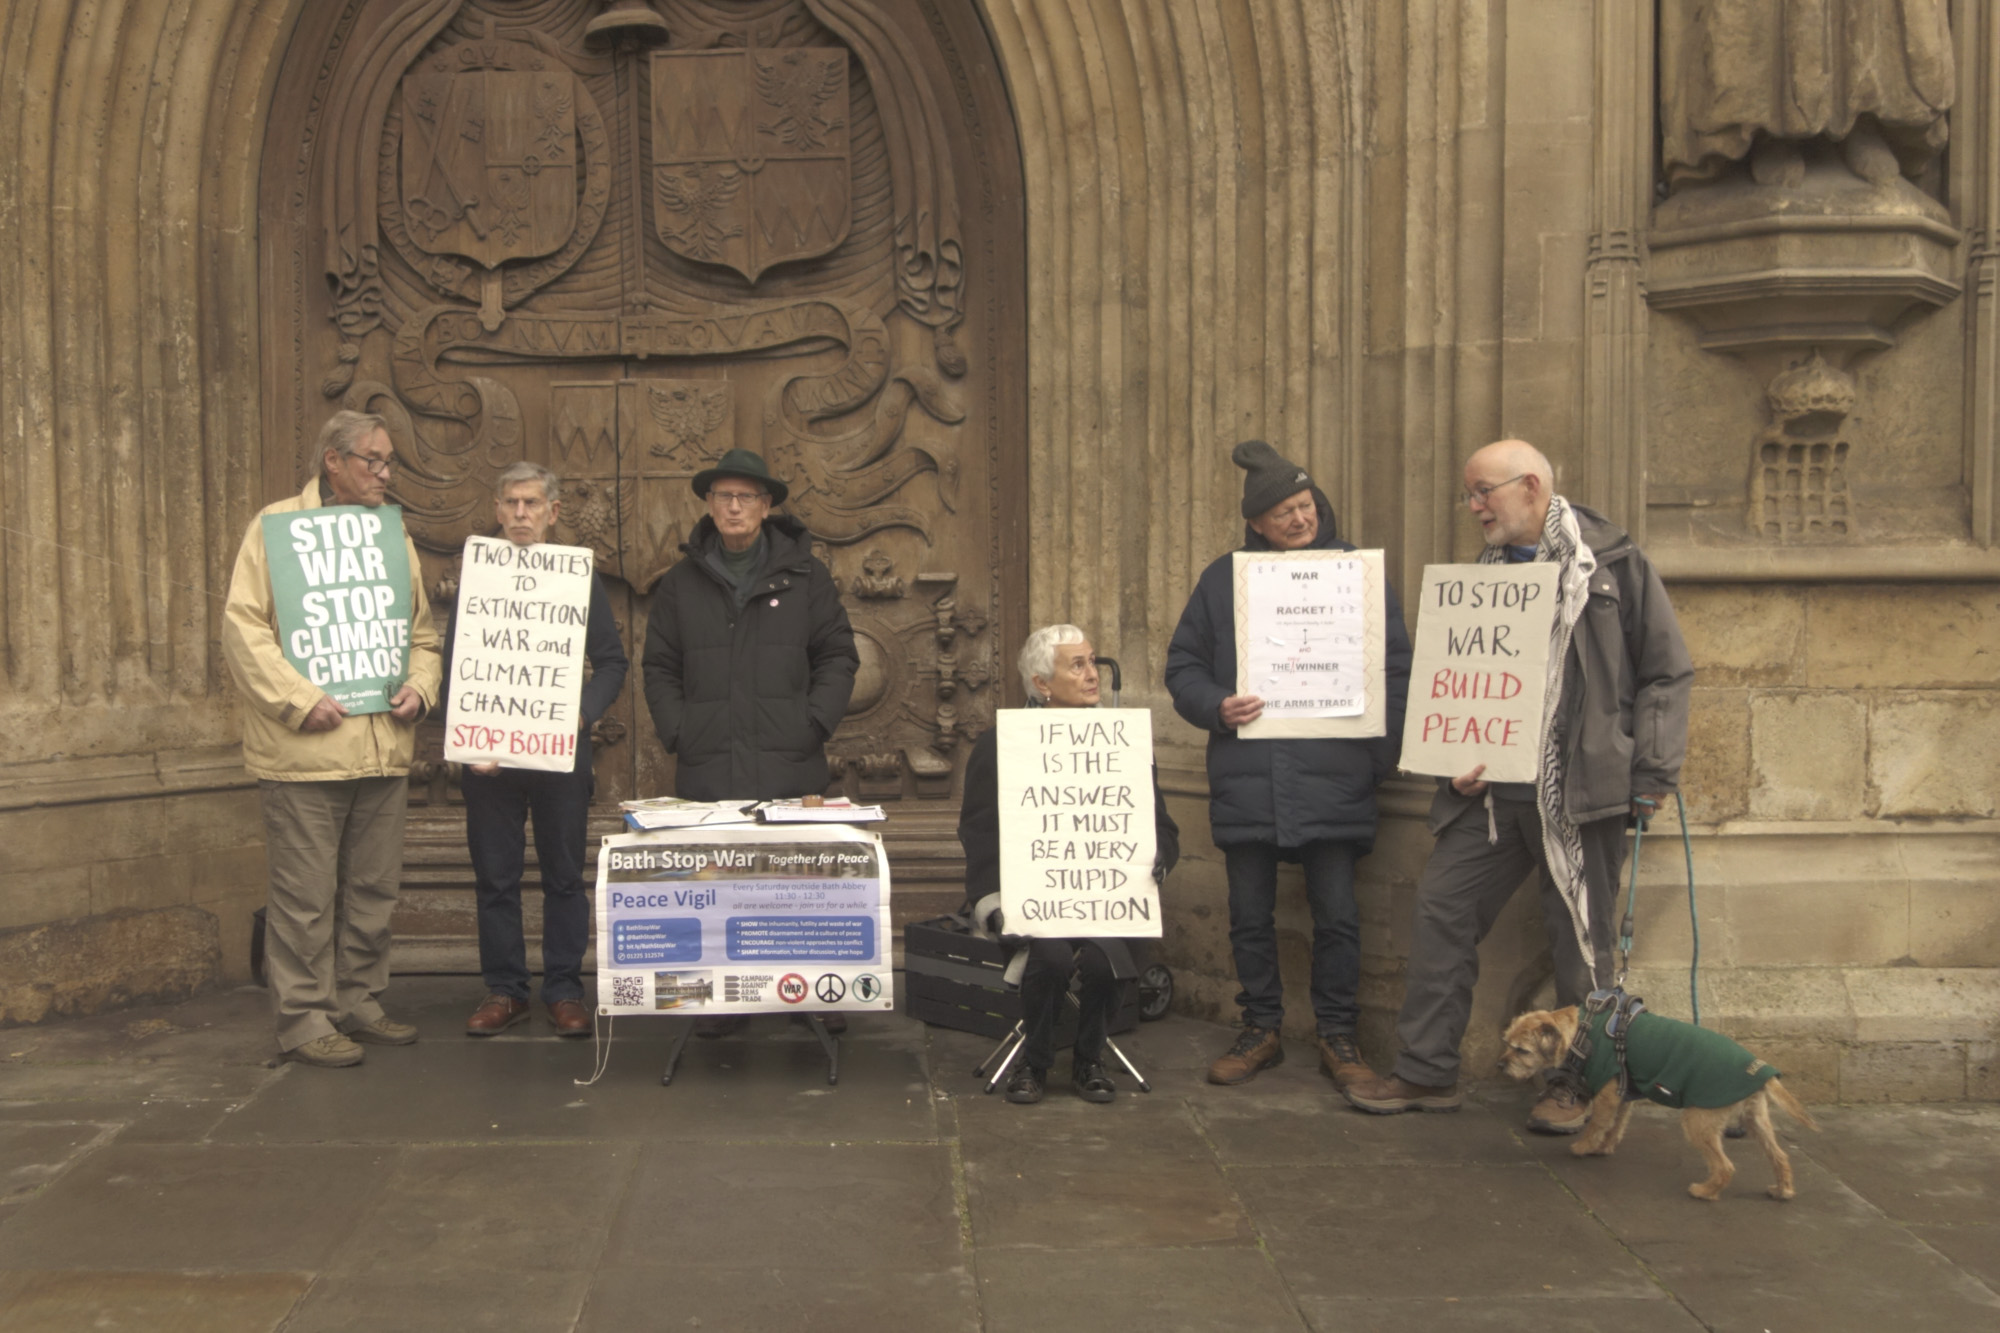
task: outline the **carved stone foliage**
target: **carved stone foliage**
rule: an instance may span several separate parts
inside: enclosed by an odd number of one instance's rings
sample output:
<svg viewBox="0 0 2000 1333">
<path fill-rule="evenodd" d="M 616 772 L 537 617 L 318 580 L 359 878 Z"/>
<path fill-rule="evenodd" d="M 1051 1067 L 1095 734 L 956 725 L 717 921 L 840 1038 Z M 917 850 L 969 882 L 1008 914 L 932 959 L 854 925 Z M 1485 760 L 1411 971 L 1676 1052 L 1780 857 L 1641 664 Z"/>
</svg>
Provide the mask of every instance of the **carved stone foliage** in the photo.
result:
<svg viewBox="0 0 2000 1333">
<path fill-rule="evenodd" d="M 345 0 L 302 23 L 291 144 L 276 161 L 325 280 L 313 283 L 296 256 L 273 380 L 296 449 L 336 404 L 388 417 L 399 457 L 392 495 L 428 564 L 446 561 L 472 533 L 491 531 L 492 479 L 516 459 L 544 462 L 563 478 L 557 538 L 592 548 L 600 570 L 638 596 L 649 592 L 704 513 L 690 479 L 732 446 L 761 452 L 858 607 L 901 605 L 913 570 L 943 564 L 980 570 L 956 595 L 987 614 L 999 592 L 996 540 L 1003 383 L 991 338 L 997 316 L 969 305 L 966 291 L 990 275 L 967 271 L 959 173 L 993 170 L 992 127 L 972 114 L 971 83 L 986 80 L 987 116 L 1005 112 L 996 77 L 968 70 L 950 36 L 977 33 L 911 0 Z M 931 612 L 918 608 L 870 625 L 879 688 L 853 719 L 868 754 L 897 756 L 957 734 L 941 703 Z M 1015 254 L 1020 240 L 986 234 L 981 254 Z M 653 745 L 642 711 L 618 723 Z M 983 351 L 976 369 L 961 340 L 975 328 Z"/>
</svg>

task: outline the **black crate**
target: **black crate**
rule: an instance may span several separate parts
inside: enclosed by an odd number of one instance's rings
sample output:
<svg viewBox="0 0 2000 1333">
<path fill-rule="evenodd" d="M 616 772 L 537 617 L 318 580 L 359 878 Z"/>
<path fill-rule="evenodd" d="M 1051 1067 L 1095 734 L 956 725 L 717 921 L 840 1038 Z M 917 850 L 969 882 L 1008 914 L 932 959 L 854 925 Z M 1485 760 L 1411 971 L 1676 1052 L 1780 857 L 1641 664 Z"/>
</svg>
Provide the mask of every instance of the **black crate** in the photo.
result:
<svg viewBox="0 0 2000 1333">
<path fill-rule="evenodd" d="M 904 988 L 910 1013 L 925 1022 L 999 1039 L 1009 1032 L 1022 1015 L 1019 990 L 1005 986 L 1006 953 L 996 941 L 962 930 L 954 919 L 947 917 L 906 925 Z M 1125 983 L 1108 1029 L 1113 1033 L 1125 1032 L 1138 1024 L 1137 986 Z M 1059 1008 L 1054 1042 L 1058 1048 L 1070 1045 L 1075 1037 L 1076 1014 L 1072 1005 Z"/>
</svg>

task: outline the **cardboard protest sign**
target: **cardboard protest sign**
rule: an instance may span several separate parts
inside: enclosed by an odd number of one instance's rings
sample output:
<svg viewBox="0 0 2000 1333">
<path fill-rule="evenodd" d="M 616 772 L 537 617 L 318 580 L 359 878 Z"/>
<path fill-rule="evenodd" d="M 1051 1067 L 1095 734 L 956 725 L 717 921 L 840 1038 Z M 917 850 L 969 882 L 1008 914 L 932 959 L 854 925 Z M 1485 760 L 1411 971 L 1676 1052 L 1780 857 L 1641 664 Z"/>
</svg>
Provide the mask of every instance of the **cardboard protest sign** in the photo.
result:
<svg viewBox="0 0 2000 1333">
<path fill-rule="evenodd" d="M 1235 692 L 1263 699 L 1261 716 L 1236 730 L 1243 739 L 1376 737 L 1386 734 L 1386 606 L 1382 551 L 1235 552 L 1233 559 L 1238 673 Z"/>
<path fill-rule="evenodd" d="M 509 541 L 473 536 L 465 544 L 449 678 L 444 757 L 457 763 L 497 763 L 510 768 L 568 772 L 575 767 L 594 556 L 589 548 L 547 544 L 518 546 Z"/>
<path fill-rule="evenodd" d="M 598 861 L 596 928 L 599 1011 L 608 1014 L 673 1012 L 697 1015 L 891 1010 L 894 998 L 889 868 L 879 835 L 849 827 L 775 828 L 744 826 L 663 830 L 606 837 Z"/>
<path fill-rule="evenodd" d="M 336 506 L 266 515 L 262 519 L 280 646 L 291 665 L 353 716 L 388 711 L 390 699 L 406 679 L 410 647 L 411 575 L 400 507 Z"/>
<path fill-rule="evenodd" d="M 1000 710 L 996 716 L 1001 900 L 1008 933 L 1036 937 L 1158 937 L 1161 933 L 1158 891 L 1151 874 L 1156 854 L 1150 713 L 1142 709 L 1043 709 Z"/>
<path fill-rule="evenodd" d="M 1456 778 L 1485 763 L 1484 781 L 1530 782 L 1536 779 L 1549 642 L 1557 598 L 1559 567 L 1551 562 L 1509 564 L 1435 565 L 1426 567 L 1416 626 L 1413 664 L 1401 762 L 1407 771 Z"/>
</svg>

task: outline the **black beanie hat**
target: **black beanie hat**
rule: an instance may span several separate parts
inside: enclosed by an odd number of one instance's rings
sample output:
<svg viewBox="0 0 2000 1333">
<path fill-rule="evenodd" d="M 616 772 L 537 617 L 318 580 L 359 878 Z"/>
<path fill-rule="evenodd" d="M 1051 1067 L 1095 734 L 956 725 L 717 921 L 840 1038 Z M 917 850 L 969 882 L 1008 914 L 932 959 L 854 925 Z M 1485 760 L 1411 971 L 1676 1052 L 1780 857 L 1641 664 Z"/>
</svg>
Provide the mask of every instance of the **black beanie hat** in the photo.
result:
<svg viewBox="0 0 2000 1333">
<path fill-rule="evenodd" d="M 1283 457 L 1269 444 L 1261 440 L 1247 440 L 1236 445 L 1232 452 L 1233 462 L 1247 471 L 1242 502 L 1242 517 L 1252 519 L 1301 491 L 1312 488 L 1313 482 L 1306 471 Z"/>
</svg>

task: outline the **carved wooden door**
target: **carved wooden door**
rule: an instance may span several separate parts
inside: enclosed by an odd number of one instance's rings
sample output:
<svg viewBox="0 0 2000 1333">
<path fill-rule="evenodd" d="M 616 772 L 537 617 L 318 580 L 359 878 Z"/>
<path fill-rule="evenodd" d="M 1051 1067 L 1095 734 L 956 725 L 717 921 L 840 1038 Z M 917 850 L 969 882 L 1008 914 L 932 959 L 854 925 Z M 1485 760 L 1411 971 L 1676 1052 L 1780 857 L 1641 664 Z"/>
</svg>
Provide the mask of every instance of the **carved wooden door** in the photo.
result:
<svg viewBox="0 0 2000 1333">
<path fill-rule="evenodd" d="M 970 736 L 988 724 L 1024 628 L 1025 554 L 1015 536 L 1025 490 L 1022 241 L 1018 152 L 994 54 L 969 0 L 352 0 L 305 7 L 279 82 L 264 155 L 266 492 L 289 494 L 319 424 L 342 405 L 385 414 L 399 454 L 394 486 L 441 612 L 449 609 L 464 537 L 493 531 L 491 481 L 517 458 L 546 463 L 564 479 L 558 540 L 591 546 L 611 584 L 633 674 L 596 736 L 598 804 L 671 790 L 671 762 L 655 739 L 639 685 L 648 595 L 703 511 L 689 480 L 730 446 L 756 449 L 792 488 L 787 508 L 812 530 L 854 621 L 863 661 L 849 715 L 828 746 L 840 791 L 889 804 L 899 886 L 956 880 L 956 791 Z M 443 888 L 466 881 L 454 779 L 430 730 L 413 784 L 409 882 Z M 421 891 L 402 924 L 422 931 Z M 440 899 L 438 931 L 463 914 Z"/>
</svg>

